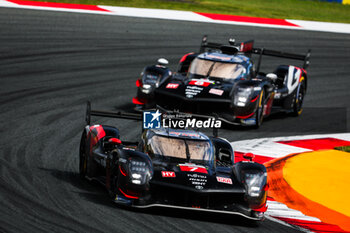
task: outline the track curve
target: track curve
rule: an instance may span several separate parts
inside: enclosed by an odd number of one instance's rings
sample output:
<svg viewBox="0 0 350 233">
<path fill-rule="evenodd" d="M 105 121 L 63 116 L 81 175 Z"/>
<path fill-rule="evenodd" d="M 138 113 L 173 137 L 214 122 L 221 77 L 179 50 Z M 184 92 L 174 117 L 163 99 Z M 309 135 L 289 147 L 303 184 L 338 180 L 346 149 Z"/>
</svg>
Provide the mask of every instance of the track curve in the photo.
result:
<svg viewBox="0 0 350 233">
<path fill-rule="evenodd" d="M 309 48 L 313 49 L 311 64 L 309 71 L 309 88 L 305 103 L 306 109 L 301 117 L 293 118 L 280 115 L 267 119 L 259 130 L 234 129 L 220 131 L 220 135 L 232 141 L 260 137 L 349 131 L 348 116 L 350 95 L 349 86 L 350 35 L 224 25 L 97 15 L 0 8 L 0 77 L 1 81 L 0 98 L 1 139 L 0 146 L 1 155 L 0 174 L 0 231 L 9 232 L 186 232 L 296 232 L 297 230 L 266 220 L 259 227 L 250 225 L 240 219 L 226 216 L 191 213 L 180 211 L 156 210 L 142 212 L 118 208 L 109 201 L 107 193 L 101 187 L 81 182 L 78 175 L 78 144 L 81 131 L 84 126 L 85 101 L 90 99 L 95 107 L 109 109 L 131 109 L 130 101 L 135 91 L 134 83 L 144 65 L 154 63 L 158 57 L 167 56 L 173 69 L 183 53 L 198 50 L 200 38 L 204 33 L 214 40 L 223 42 L 233 35 L 239 41 L 254 38 L 259 46 L 303 53 Z M 130 140 L 138 134 L 140 128 L 129 122 L 122 122 L 117 124 Z M 263 61 L 263 69 L 272 70 L 277 64 L 269 65 L 270 58 Z M 114 121 L 102 119 L 101 123 Z"/>
</svg>

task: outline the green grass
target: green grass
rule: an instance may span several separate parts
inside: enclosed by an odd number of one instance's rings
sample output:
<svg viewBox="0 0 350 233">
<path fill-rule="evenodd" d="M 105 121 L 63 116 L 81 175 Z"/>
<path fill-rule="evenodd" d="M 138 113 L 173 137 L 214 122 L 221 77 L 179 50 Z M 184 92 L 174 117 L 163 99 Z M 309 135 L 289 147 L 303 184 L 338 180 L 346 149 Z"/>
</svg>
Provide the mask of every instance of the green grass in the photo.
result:
<svg viewBox="0 0 350 233">
<path fill-rule="evenodd" d="M 346 152 L 349 152 L 350 154 L 350 146 L 342 146 L 340 147 L 335 147 L 334 149 Z"/>
<path fill-rule="evenodd" d="M 321 2 L 317 0 L 127 0 L 129 1 L 121 0 L 47 0 L 50 2 L 57 2 L 72 3 L 96 5 L 104 5 L 121 6 L 145 8 L 170 9 L 179 10 L 213 13 L 260 17 L 273 18 L 293 19 L 337 22 L 350 23 L 350 5 L 345 5 L 337 3 Z"/>
</svg>

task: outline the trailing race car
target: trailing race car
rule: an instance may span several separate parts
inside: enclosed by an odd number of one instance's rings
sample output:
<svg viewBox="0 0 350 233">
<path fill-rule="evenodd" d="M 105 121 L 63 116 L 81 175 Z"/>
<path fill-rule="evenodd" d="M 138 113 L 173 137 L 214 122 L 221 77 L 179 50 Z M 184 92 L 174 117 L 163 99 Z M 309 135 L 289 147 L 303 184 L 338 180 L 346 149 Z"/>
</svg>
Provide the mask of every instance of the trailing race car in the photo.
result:
<svg viewBox="0 0 350 233">
<path fill-rule="evenodd" d="M 210 137 L 197 131 L 191 130 L 163 128 L 157 129 L 145 129 L 138 143 L 134 142 L 121 141 L 119 130 L 115 127 L 103 125 L 90 125 L 90 115 L 129 119 L 141 120 L 141 115 L 136 114 L 91 110 L 88 103 L 87 118 L 87 124 L 82 134 L 80 146 L 79 162 L 79 171 L 82 178 L 94 179 L 103 183 L 116 203 L 134 207 L 144 208 L 157 206 L 240 215 L 252 220 L 263 220 L 266 209 L 267 189 L 268 189 L 266 168 L 262 165 L 251 161 L 241 162 L 235 162 L 233 149 L 227 140 L 217 137 Z"/>
<path fill-rule="evenodd" d="M 172 73 L 166 66 L 168 62 L 164 58 L 157 60 L 159 64 L 145 67 L 140 78 L 136 81 L 137 91 L 137 96 L 132 99 L 137 109 L 147 109 L 159 106 L 166 110 L 184 112 L 205 115 L 215 115 L 225 122 L 233 124 L 260 126 L 264 118 L 273 112 L 284 111 L 297 116 L 301 114 L 303 101 L 307 87 L 307 74 L 306 69 L 309 65 L 310 49 L 306 55 L 295 54 L 253 47 L 254 41 L 248 41 L 237 45 L 231 38 L 228 45 L 207 42 L 206 35 L 202 41 L 199 53 L 188 53 L 181 58 L 177 73 Z M 303 68 L 290 65 L 281 65 L 272 73 L 267 74 L 259 72 L 261 61 L 263 55 L 300 60 L 304 61 Z M 256 69 L 251 58 L 252 54 L 260 54 Z"/>
</svg>

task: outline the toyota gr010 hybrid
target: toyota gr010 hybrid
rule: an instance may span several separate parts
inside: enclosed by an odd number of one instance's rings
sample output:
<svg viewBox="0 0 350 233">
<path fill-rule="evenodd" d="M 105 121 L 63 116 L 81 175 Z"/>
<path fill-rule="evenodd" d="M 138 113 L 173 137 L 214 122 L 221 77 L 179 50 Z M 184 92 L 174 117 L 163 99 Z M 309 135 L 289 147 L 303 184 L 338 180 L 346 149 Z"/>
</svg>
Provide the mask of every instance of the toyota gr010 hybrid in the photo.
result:
<svg viewBox="0 0 350 233">
<path fill-rule="evenodd" d="M 90 124 L 90 115 L 140 120 L 141 116 L 137 114 L 120 113 L 92 110 L 88 109 L 87 118 L 87 124 L 83 131 L 80 146 L 80 174 L 82 178 L 94 179 L 103 183 L 116 203 L 133 207 L 145 208 L 150 207 L 166 207 L 240 215 L 252 220 L 262 220 L 267 207 L 266 203 L 268 186 L 266 169 L 263 165 L 251 161 L 241 162 L 235 162 L 233 149 L 227 140 L 217 137 L 207 136 L 200 132 L 192 130 L 163 128 L 157 129 L 145 129 L 138 142 L 121 141 L 118 128 L 111 126 Z"/>
<path fill-rule="evenodd" d="M 306 69 L 309 63 L 310 51 L 305 55 L 295 54 L 253 47 L 254 41 L 248 41 L 237 45 L 232 39 L 227 45 L 207 42 L 207 38 L 203 37 L 199 53 L 188 53 L 181 58 L 177 72 L 173 73 L 166 67 L 168 63 L 166 59 L 159 59 L 157 65 L 145 67 L 140 77 L 136 82 L 137 96 L 132 99 L 136 109 L 148 109 L 157 106 L 167 110 L 184 112 L 205 115 L 216 115 L 224 121 L 231 124 L 248 125 L 259 127 L 264 119 L 273 112 L 284 111 L 297 116 L 301 114 L 303 101 L 307 87 L 307 74 Z M 262 56 L 271 56 L 304 61 L 303 68 L 291 65 L 280 65 L 272 72 L 267 74 L 259 72 Z M 252 54 L 259 54 L 257 67 L 253 64 Z"/>
</svg>

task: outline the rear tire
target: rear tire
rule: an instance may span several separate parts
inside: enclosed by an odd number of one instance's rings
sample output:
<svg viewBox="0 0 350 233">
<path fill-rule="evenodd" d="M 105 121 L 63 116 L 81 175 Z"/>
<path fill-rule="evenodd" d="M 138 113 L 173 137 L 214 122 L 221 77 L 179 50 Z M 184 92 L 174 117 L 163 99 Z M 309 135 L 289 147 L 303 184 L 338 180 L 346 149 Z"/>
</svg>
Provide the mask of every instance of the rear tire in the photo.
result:
<svg viewBox="0 0 350 233">
<path fill-rule="evenodd" d="M 301 115 L 301 114 L 303 110 L 302 105 L 303 105 L 303 101 L 306 91 L 306 87 L 304 77 L 302 77 L 300 84 L 299 82 L 299 87 L 298 87 L 296 95 L 294 100 L 293 107 L 293 116 L 297 116 Z"/>
<path fill-rule="evenodd" d="M 87 166 L 86 149 L 86 135 L 87 134 L 83 133 L 81 139 L 79 151 L 79 172 L 80 178 L 84 179 L 87 173 Z"/>
<path fill-rule="evenodd" d="M 259 128 L 261 125 L 263 121 L 264 104 L 265 100 L 265 92 L 263 88 L 260 94 L 258 106 L 256 112 L 256 120 L 254 128 L 255 126 L 255 128 Z"/>
</svg>

